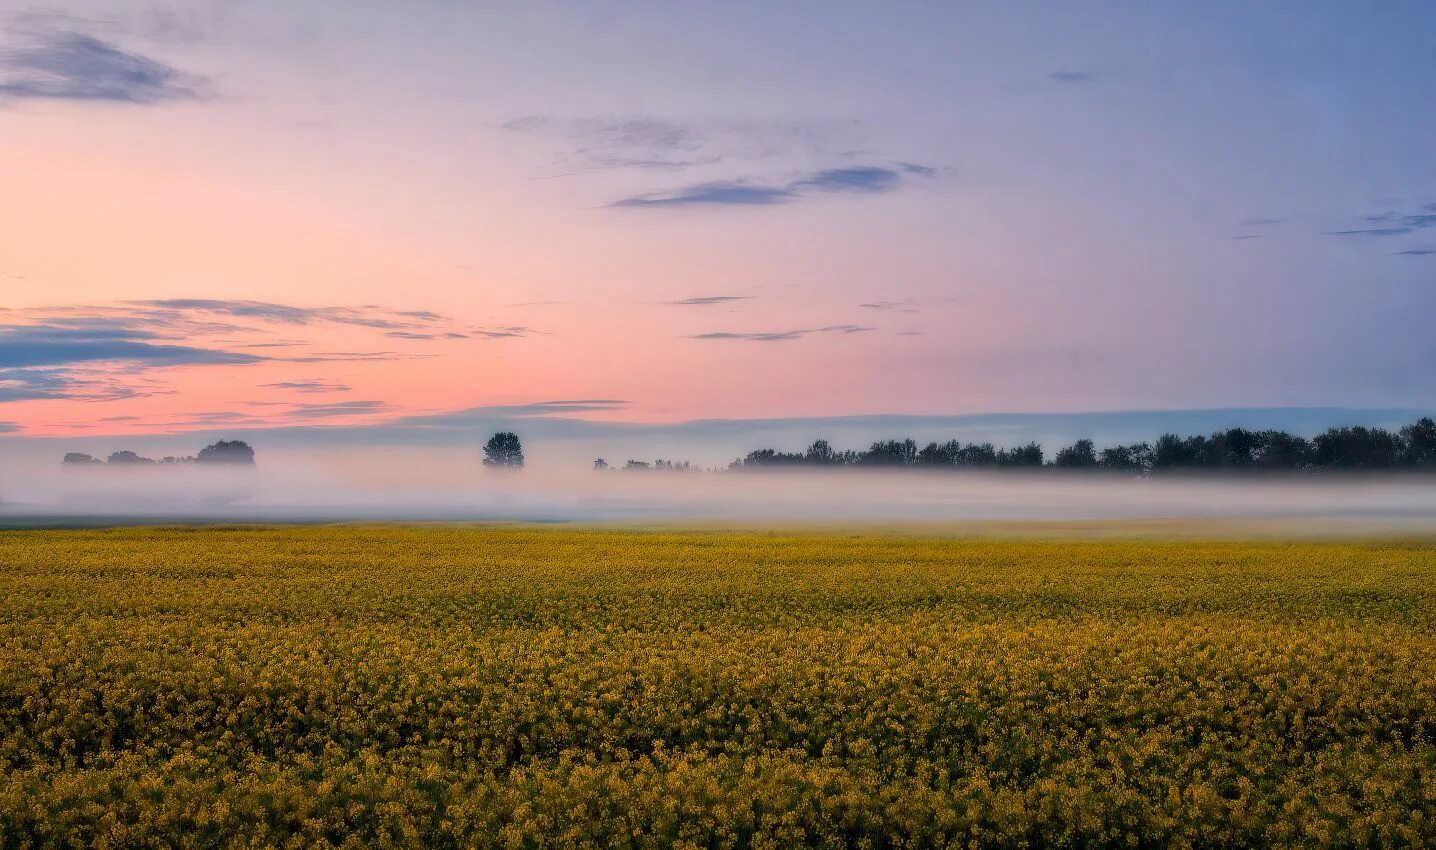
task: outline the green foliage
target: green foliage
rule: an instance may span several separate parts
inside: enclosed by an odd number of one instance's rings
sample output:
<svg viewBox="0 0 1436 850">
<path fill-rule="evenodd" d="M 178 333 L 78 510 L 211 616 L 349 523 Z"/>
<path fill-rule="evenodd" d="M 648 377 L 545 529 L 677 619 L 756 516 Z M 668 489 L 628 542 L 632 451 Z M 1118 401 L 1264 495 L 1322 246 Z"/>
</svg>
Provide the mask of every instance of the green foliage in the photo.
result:
<svg viewBox="0 0 1436 850">
<path fill-rule="evenodd" d="M 452 528 L 345 527 L 9 532 L 0 541 L 0 847 L 270 846 L 435 847 L 1091 847 L 1422 846 L 1436 839 L 1436 552 L 1429 544 L 957 540 L 930 536 Z"/>
</svg>

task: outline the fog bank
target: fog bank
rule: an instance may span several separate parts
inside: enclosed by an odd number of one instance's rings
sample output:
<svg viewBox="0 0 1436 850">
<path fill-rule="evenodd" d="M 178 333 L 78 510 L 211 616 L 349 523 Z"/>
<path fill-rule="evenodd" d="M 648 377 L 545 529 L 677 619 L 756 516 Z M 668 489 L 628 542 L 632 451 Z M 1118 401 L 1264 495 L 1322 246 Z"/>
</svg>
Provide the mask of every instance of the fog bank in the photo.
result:
<svg viewBox="0 0 1436 850">
<path fill-rule="evenodd" d="M 7 464 L 0 485 L 0 521 L 15 525 L 113 520 L 118 522 L 189 521 L 501 520 L 576 522 L 643 521 L 854 523 L 1185 518 L 1240 519 L 1305 518 L 1436 531 L 1436 477 L 1333 475 L 1238 478 L 1128 477 L 1046 471 L 1023 473 L 856 469 L 717 472 L 490 470 L 473 457 L 456 457 L 451 453 L 408 450 L 392 452 L 332 453 L 323 456 L 270 454 L 254 468 L 214 468 L 203 465 L 107 466 L 67 468 L 37 460 Z"/>
</svg>

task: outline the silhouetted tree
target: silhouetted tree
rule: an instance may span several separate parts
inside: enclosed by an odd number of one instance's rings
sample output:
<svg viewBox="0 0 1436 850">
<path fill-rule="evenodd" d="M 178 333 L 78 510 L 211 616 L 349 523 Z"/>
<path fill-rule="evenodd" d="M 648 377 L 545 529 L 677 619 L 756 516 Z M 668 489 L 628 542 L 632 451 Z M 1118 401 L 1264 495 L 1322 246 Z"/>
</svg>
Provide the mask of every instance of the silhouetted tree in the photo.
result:
<svg viewBox="0 0 1436 850">
<path fill-rule="evenodd" d="M 1231 468 L 1248 468 L 1254 465 L 1256 456 L 1260 450 L 1261 439 L 1259 434 L 1242 428 L 1233 428 L 1210 435 L 1206 443 L 1207 465 L 1212 467 Z"/>
<path fill-rule="evenodd" d="M 738 467 L 792 466 L 806 464 L 805 455 L 797 453 L 789 453 L 781 452 L 771 449 L 759 449 L 751 452 L 739 461 L 734 463 Z"/>
<path fill-rule="evenodd" d="M 1265 470 L 1305 470 L 1310 466 L 1312 453 L 1311 442 L 1302 437 L 1278 430 L 1269 430 L 1259 433 L 1259 444 L 1254 456 L 1253 461 L 1256 467 Z"/>
<path fill-rule="evenodd" d="M 941 444 L 932 441 L 919 451 L 916 456 L 916 464 L 924 466 L 951 466 L 957 463 L 957 458 L 963 446 L 956 440 L 950 440 Z"/>
<path fill-rule="evenodd" d="M 1089 439 L 1080 439 L 1071 446 L 1059 450 L 1054 459 L 1054 466 L 1066 469 L 1093 468 L 1097 467 L 1097 460 L 1094 443 Z"/>
<path fill-rule="evenodd" d="M 842 462 L 841 456 L 833 450 L 828 441 L 824 439 L 817 439 L 808 447 L 803 456 L 803 460 L 806 464 L 819 466 L 834 465 Z"/>
<path fill-rule="evenodd" d="M 965 445 L 954 439 L 940 444 L 935 442 L 930 443 L 917 453 L 915 461 L 918 465 L 935 466 L 990 467 L 1001 464 L 1000 453 L 991 443 L 971 443 Z"/>
<path fill-rule="evenodd" d="M 998 451 L 996 459 L 999 466 L 1004 467 L 1041 467 L 1044 462 L 1044 454 L 1040 445 L 1034 441 L 1027 445 Z"/>
<path fill-rule="evenodd" d="M 742 468 L 774 465 L 778 453 L 772 449 L 760 449 L 751 451 L 743 458 L 735 461 L 735 465 Z"/>
<path fill-rule="evenodd" d="M 992 443 L 969 443 L 961 448 L 957 453 L 955 463 L 960 466 L 977 467 L 987 467 L 997 465 L 997 453 Z"/>
<path fill-rule="evenodd" d="M 107 462 L 110 464 L 152 464 L 156 462 L 153 459 L 140 456 L 133 451 L 123 450 L 110 454 Z"/>
<path fill-rule="evenodd" d="M 1128 445 L 1121 445 L 1104 448 L 1097 458 L 1097 465 L 1106 470 L 1140 474 L 1145 474 L 1153 469 L 1154 451 L 1150 444 L 1142 442 Z"/>
<path fill-rule="evenodd" d="M 1165 433 L 1153 445 L 1146 442 L 1109 446 L 1098 452 L 1092 440 L 1085 439 L 1059 451 L 1050 466 L 1066 469 L 1102 469 L 1139 474 L 1188 470 L 1241 471 L 1416 468 L 1436 471 L 1436 421 L 1428 416 L 1400 429 L 1399 433 L 1361 426 L 1333 428 L 1311 440 L 1279 430 L 1254 431 L 1235 427 L 1205 435 L 1187 436 Z M 865 452 L 837 451 L 825 440 L 816 440 L 804 453 L 788 453 L 767 449 L 756 450 L 730 464 L 730 469 L 791 465 L 844 466 L 1000 467 L 1004 468 L 1043 467 L 1043 448 L 1036 442 L 1008 449 L 995 449 L 991 443 L 930 442 L 919 450 L 913 439 L 875 441 Z"/>
<path fill-rule="evenodd" d="M 599 457 L 593 463 L 593 469 L 597 471 L 601 471 L 609 469 L 609 465 L 604 458 Z"/>
<path fill-rule="evenodd" d="M 1154 449 L 1153 468 L 1159 470 L 1188 469 L 1206 465 L 1207 456 L 1206 438 L 1201 436 L 1183 438 L 1174 434 L 1164 434 L 1158 440 Z"/>
<path fill-rule="evenodd" d="M 64 455 L 62 463 L 70 465 L 85 465 L 100 464 L 103 462 L 89 454 L 77 452 L 69 452 Z"/>
<path fill-rule="evenodd" d="M 520 440 L 517 435 L 511 432 L 498 432 L 493 435 L 484 446 L 484 465 L 494 467 L 516 469 L 524 466 L 525 461 Z"/>
<path fill-rule="evenodd" d="M 230 441 L 222 440 L 201 449 L 196 458 L 196 462 L 248 465 L 253 465 L 255 454 L 253 450 L 247 443 L 238 440 Z"/>
<path fill-rule="evenodd" d="M 650 466 L 648 462 L 629 459 L 625 464 L 623 470 L 638 471 L 650 470 Z"/>
<path fill-rule="evenodd" d="M 1436 470 L 1436 421 L 1429 417 L 1423 417 L 1413 424 L 1403 427 L 1400 432 L 1402 443 L 1402 465 L 1424 470 Z"/>
<path fill-rule="evenodd" d="M 1396 465 L 1400 457 L 1402 446 L 1397 436 L 1383 429 L 1354 426 L 1329 429 L 1313 439 L 1313 463 L 1320 468 L 1369 470 L 1390 468 Z"/>
<path fill-rule="evenodd" d="M 868 450 L 859 455 L 858 462 L 863 465 L 874 466 L 904 466 L 914 464 L 918 450 L 915 441 L 911 439 L 880 441 L 874 442 Z"/>
</svg>

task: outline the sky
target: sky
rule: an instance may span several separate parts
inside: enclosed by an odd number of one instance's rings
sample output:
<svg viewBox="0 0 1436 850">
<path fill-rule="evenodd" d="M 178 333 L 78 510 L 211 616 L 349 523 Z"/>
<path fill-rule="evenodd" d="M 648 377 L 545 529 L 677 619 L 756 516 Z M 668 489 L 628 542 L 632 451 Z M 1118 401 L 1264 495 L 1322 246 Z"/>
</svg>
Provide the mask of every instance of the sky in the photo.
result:
<svg viewBox="0 0 1436 850">
<path fill-rule="evenodd" d="M 1273 408 L 1436 409 L 1436 89 L 1436 8 L 1429 3 L 727 3 L 189 2 L 0 2 L 0 431 L 12 439 L 72 440 L 166 434 L 342 432 L 514 419 L 561 431 L 574 421 L 653 428 L 697 421 Z"/>
</svg>

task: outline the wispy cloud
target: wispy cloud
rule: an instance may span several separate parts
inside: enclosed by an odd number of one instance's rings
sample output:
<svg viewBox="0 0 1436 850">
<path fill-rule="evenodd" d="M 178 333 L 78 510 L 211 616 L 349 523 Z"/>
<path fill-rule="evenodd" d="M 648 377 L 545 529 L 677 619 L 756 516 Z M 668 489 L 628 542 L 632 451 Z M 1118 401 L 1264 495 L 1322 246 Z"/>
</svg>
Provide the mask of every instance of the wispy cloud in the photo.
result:
<svg viewBox="0 0 1436 850">
<path fill-rule="evenodd" d="M 348 307 L 306 307 L 266 302 L 212 299 L 159 299 L 105 304 L 0 309 L 0 403 L 46 399 L 112 400 L 169 393 L 160 380 L 170 369 L 288 363 L 380 362 L 431 356 L 420 352 L 384 350 L 336 350 L 292 352 L 288 349 L 312 344 L 304 339 L 273 339 L 274 327 L 301 328 L 323 325 L 346 327 L 420 343 L 434 340 L 519 337 L 538 332 L 525 327 L 465 328 L 437 313 L 421 310 L 390 310 L 372 305 Z M 304 392 L 336 391 L 331 383 L 309 385 L 302 381 L 286 388 Z"/>
<path fill-rule="evenodd" d="M 605 115 L 570 117 L 542 114 L 517 117 L 502 125 L 504 130 L 546 139 L 556 146 L 559 165 L 568 172 L 619 169 L 674 171 L 709 166 L 728 161 L 754 161 L 796 149 L 814 152 L 822 148 L 829 133 L 822 128 L 794 122 L 774 122 L 731 120 L 681 120 L 649 115 Z"/>
<path fill-rule="evenodd" d="M 873 166 L 855 166 L 823 170 L 789 184 L 789 190 L 796 192 L 815 190 L 838 192 L 877 193 L 890 191 L 896 188 L 900 179 L 900 172 L 921 168 L 925 176 L 931 176 L 932 169 L 921 166 L 901 166 L 897 169 Z"/>
<path fill-rule="evenodd" d="M 241 319 L 251 319 L 284 324 L 307 325 L 326 323 L 351 325 L 378 329 L 403 330 L 429 327 L 447 321 L 444 316 L 426 311 L 393 311 L 373 306 L 351 307 L 309 307 L 243 300 L 177 298 L 132 301 L 128 303 L 135 306 L 212 314 Z"/>
<path fill-rule="evenodd" d="M 325 419 L 345 416 L 370 415 L 387 412 L 392 408 L 388 403 L 376 400 L 364 400 L 360 401 L 349 401 L 320 404 L 301 404 L 293 406 L 282 415 L 298 419 Z"/>
<path fill-rule="evenodd" d="M 17 433 L 21 431 L 21 427 L 18 423 L 6 421 L 0 421 L 0 434 L 13 433 Z"/>
<path fill-rule="evenodd" d="M 0 369 L 0 403 L 70 397 L 71 382 L 66 380 L 65 376 L 49 370 L 25 369 Z"/>
<path fill-rule="evenodd" d="M 750 299 L 752 296 L 700 296 L 665 302 L 664 304 L 680 306 L 705 306 L 721 304 Z"/>
<path fill-rule="evenodd" d="M 304 379 L 261 384 L 260 386 L 264 388 L 291 390 L 302 394 L 325 394 L 351 391 L 351 387 L 341 382 L 318 379 Z"/>
<path fill-rule="evenodd" d="M 932 167 L 905 163 L 890 167 L 866 165 L 850 166 L 815 171 L 781 184 L 767 184 L 743 180 L 699 183 L 671 191 L 632 196 L 613 202 L 608 206 L 616 208 L 641 208 L 730 205 L 739 206 L 762 206 L 780 204 L 824 194 L 878 194 L 890 192 L 900 187 L 905 175 L 930 177 L 936 172 Z"/>
<path fill-rule="evenodd" d="M 98 368 L 64 366 L 58 367 L 0 369 L 0 403 L 53 399 L 63 399 L 93 401 L 110 401 L 156 395 L 166 391 L 147 386 L 144 380 L 131 374 Z"/>
<path fill-rule="evenodd" d="M 530 327 L 524 326 L 503 326 L 495 328 L 472 328 L 468 330 L 468 337 L 482 339 L 501 339 L 522 338 L 544 333 Z"/>
<path fill-rule="evenodd" d="M 1393 253 L 1396 255 L 1413 256 L 1425 256 L 1436 255 L 1436 249 L 1408 249 Z"/>
<path fill-rule="evenodd" d="M 920 312 L 915 305 L 913 301 L 908 300 L 894 301 L 883 300 L 864 303 L 858 305 L 860 308 L 874 310 L 889 311 L 897 311 L 907 313 L 915 313 Z"/>
<path fill-rule="evenodd" d="M 508 131 L 552 137 L 572 146 L 568 154 L 574 160 L 587 167 L 606 168 L 678 169 L 719 162 L 723 155 L 703 151 L 710 144 L 693 125 L 649 116 L 608 116 L 565 118 L 548 115 L 528 115 L 506 122 L 502 127 Z"/>
<path fill-rule="evenodd" d="M 1422 207 L 1423 212 L 1407 213 L 1386 212 L 1360 217 L 1363 222 L 1381 224 L 1385 226 L 1328 231 L 1324 235 L 1359 237 L 1393 237 L 1407 235 L 1419 230 L 1436 227 L 1436 205 L 1429 204 Z"/>
<path fill-rule="evenodd" d="M 874 328 L 852 325 L 834 325 L 816 328 L 771 332 L 742 333 L 738 332 L 712 332 L 690 336 L 691 339 L 766 342 L 775 342 L 795 340 L 813 334 L 837 333 L 845 335 L 870 331 Z"/>
<path fill-rule="evenodd" d="M 410 331 L 387 331 L 384 335 L 393 338 L 415 340 L 432 340 L 444 338 L 467 338 L 465 334 L 452 332 L 442 334 L 426 333 Z"/>
<path fill-rule="evenodd" d="M 75 30 L 43 26 L 21 31 L 14 36 L 19 45 L 0 52 L 0 99 L 47 99 L 144 104 L 200 99 L 204 81 L 155 59 L 125 50 L 108 41 Z"/>
<path fill-rule="evenodd" d="M 1088 82 L 1094 78 L 1090 72 L 1074 70 L 1059 70 L 1051 72 L 1047 75 L 1050 80 L 1061 83 L 1074 84 Z"/>
<path fill-rule="evenodd" d="M 182 419 L 157 422 L 153 421 L 144 423 L 151 427 L 194 427 L 207 428 L 275 425 L 282 423 L 273 419 L 232 411 L 203 411 L 184 414 Z"/>
<path fill-rule="evenodd" d="M 1245 227 L 1260 227 L 1271 226 L 1283 223 L 1286 219 L 1280 218 L 1259 217 L 1244 219 L 1239 222 L 1240 226 Z"/>
<path fill-rule="evenodd" d="M 404 417 L 406 423 L 418 425 L 443 423 L 448 425 L 489 422 L 497 418 L 536 419 L 571 416 L 576 414 L 620 411 L 630 406 L 630 401 L 615 399 L 568 399 L 505 405 L 488 405 L 455 412 Z"/>
<path fill-rule="evenodd" d="M 72 327 L 40 324 L 42 325 L 0 325 L 0 368 L 55 366 L 98 361 L 131 361 L 164 366 L 189 365 L 244 364 L 258 362 L 264 358 L 244 353 L 161 342 L 156 334 L 124 327 Z"/>
<path fill-rule="evenodd" d="M 1409 234 L 1413 232 L 1413 228 L 1405 227 L 1394 227 L 1392 228 L 1378 228 L 1356 229 L 1333 231 L 1327 231 L 1324 235 L 1343 236 L 1372 237 L 1389 237 Z"/>
<path fill-rule="evenodd" d="M 381 362 L 420 358 L 426 355 L 408 355 L 393 351 L 347 351 L 343 352 L 319 352 L 313 355 L 295 356 L 272 359 L 290 363 L 364 362 Z"/>
<path fill-rule="evenodd" d="M 797 195 L 785 186 L 765 186 L 734 182 L 720 181 L 696 184 L 666 193 L 656 193 L 629 197 L 613 202 L 610 207 L 668 207 L 706 205 L 773 205 L 791 200 Z"/>
</svg>

